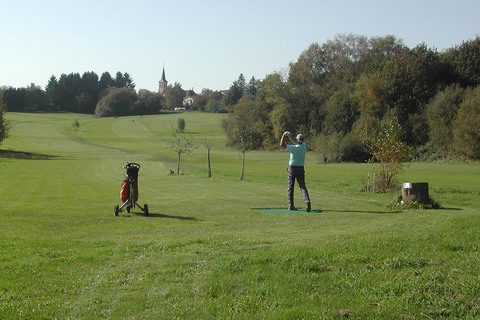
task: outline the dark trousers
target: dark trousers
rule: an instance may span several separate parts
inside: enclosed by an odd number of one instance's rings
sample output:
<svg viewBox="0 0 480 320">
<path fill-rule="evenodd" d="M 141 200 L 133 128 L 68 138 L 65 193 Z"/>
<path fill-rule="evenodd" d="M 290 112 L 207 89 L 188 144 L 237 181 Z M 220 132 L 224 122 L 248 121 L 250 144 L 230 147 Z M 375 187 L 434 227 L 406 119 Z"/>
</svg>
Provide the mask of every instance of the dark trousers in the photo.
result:
<svg viewBox="0 0 480 320">
<path fill-rule="evenodd" d="M 287 171 L 288 173 L 288 202 L 289 208 L 294 207 L 294 194 L 295 180 L 297 180 L 300 188 L 302 192 L 305 203 L 310 202 L 308 191 L 305 185 L 305 172 L 303 166 L 289 166 Z"/>
</svg>

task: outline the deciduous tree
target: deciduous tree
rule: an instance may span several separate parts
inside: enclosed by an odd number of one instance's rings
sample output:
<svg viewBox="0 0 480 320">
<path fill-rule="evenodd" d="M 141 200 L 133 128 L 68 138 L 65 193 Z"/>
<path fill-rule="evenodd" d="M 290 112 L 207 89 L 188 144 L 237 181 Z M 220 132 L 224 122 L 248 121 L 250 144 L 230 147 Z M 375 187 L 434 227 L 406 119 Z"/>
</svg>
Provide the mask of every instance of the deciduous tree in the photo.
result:
<svg viewBox="0 0 480 320">
<path fill-rule="evenodd" d="M 462 44 L 453 48 L 449 49 L 441 55 L 442 60 L 449 66 L 451 67 L 451 80 L 458 83 L 464 87 L 468 86 L 473 87 L 480 85 L 480 36 L 477 35 L 475 39 L 463 42 Z"/>
<path fill-rule="evenodd" d="M 170 143 L 170 149 L 176 152 L 177 154 L 178 159 L 177 164 L 177 174 L 181 173 L 180 172 L 181 162 L 181 156 L 184 154 L 188 154 L 192 151 L 197 147 L 193 142 L 192 139 L 185 134 L 178 134 L 174 132 L 173 134 L 173 138 Z"/>
<path fill-rule="evenodd" d="M 165 91 L 165 93 L 166 105 L 168 109 L 173 109 L 183 107 L 183 100 L 185 96 L 185 92 L 182 88 L 181 84 L 177 82 L 176 81 L 172 87 L 172 85 L 168 85 Z"/>
<path fill-rule="evenodd" d="M 163 103 L 164 99 L 163 95 L 157 92 L 153 92 L 145 89 L 139 89 L 137 96 L 138 98 L 133 111 L 133 114 L 140 115 L 156 114 L 160 112 L 163 107 Z"/>
<path fill-rule="evenodd" d="M 134 107 L 137 97 L 135 90 L 132 88 L 119 88 L 113 87 L 108 90 L 106 95 L 99 101 L 96 107 L 95 115 L 99 117 L 115 116 L 116 117 L 129 115 Z"/>
<path fill-rule="evenodd" d="M 247 98 L 242 98 L 234 107 L 228 118 L 224 120 L 222 124 L 227 137 L 227 144 L 234 147 L 242 153 L 242 162 L 240 180 L 243 180 L 244 176 L 245 159 L 245 155 L 248 150 L 252 150 L 262 146 L 262 138 L 256 125 L 261 119 L 261 114 L 254 100 Z"/>
<path fill-rule="evenodd" d="M 428 133 L 431 147 L 439 156 L 445 155 L 449 151 L 453 150 L 453 129 L 454 121 L 457 115 L 458 110 L 465 97 L 465 90 L 458 85 L 452 85 L 437 93 L 434 98 L 430 101 L 426 107 L 425 114 L 429 129 Z"/>
<path fill-rule="evenodd" d="M 467 92 L 464 100 L 459 107 L 457 116 L 454 122 L 454 148 L 458 153 L 471 159 L 480 159 L 480 85 L 474 89 Z"/>
</svg>

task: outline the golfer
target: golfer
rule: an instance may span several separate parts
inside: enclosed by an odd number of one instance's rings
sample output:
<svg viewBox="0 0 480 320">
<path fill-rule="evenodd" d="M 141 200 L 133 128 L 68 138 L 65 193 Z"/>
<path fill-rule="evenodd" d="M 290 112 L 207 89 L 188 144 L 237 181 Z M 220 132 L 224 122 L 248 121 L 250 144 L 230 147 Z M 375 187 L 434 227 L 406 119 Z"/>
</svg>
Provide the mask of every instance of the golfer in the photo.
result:
<svg viewBox="0 0 480 320">
<path fill-rule="evenodd" d="M 306 206 L 306 211 L 311 212 L 311 205 L 308 191 L 305 185 L 305 175 L 304 166 L 307 146 L 304 142 L 304 136 L 300 133 L 294 139 L 289 131 L 283 133 L 279 144 L 283 147 L 287 136 L 293 144 L 286 144 L 286 148 L 290 153 L 288 172 L 288 200 L 289 210 L 297 210 L 294 205 L 294 192 L 295 180 L 297 180 L 303 195 Z"/>
</svg>

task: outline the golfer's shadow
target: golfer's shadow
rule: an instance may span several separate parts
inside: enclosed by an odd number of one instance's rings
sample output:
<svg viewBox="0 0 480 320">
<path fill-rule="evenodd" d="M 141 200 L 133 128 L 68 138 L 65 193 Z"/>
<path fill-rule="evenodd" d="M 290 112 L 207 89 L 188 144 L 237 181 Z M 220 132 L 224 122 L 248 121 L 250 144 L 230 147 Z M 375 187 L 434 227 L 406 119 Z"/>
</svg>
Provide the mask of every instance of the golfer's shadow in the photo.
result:
<svg viewBox="0 0 480 320">
<path fill-rule="evenodd" d="M 135 213 L 135 214 L 148 217 L 157 218 L 165 218 L 182 220 L 193 221 L 198 221 L 200 220 L 195 217 L 190 217 L 180 216 L 170 215 L 158 213 L 150 213 L 147 215 L 143 214 L 145 213 L 137 212 L 139 213 Z"/>
</svg>

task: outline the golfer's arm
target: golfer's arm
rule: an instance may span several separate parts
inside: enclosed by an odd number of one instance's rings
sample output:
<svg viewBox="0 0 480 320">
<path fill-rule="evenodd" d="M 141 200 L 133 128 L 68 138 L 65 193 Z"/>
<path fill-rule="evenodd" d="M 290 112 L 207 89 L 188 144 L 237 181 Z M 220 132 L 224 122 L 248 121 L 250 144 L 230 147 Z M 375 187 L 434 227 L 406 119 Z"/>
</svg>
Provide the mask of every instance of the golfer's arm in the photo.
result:
<svg viewBox="0 0 480 320">
<path fill-rule="evenodd" d="M 280 145 L 283 146 L 285 141 L 285 134 L 283 134 L 280 141 Z"/>
</svg>

